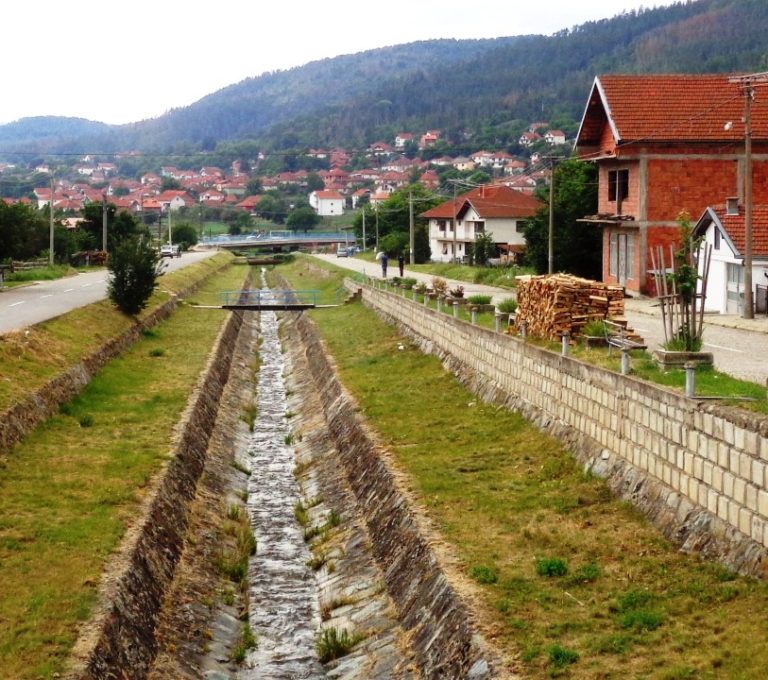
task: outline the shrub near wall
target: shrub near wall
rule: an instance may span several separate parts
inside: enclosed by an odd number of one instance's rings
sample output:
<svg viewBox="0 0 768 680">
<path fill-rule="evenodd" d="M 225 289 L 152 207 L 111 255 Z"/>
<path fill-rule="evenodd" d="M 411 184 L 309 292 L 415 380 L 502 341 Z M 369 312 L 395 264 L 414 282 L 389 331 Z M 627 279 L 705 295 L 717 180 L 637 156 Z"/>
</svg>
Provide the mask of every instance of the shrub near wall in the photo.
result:
<svg viewBox="0 0 768 680">
<path fill-rule="evenodd" d="M 447 317 L 390 293 L 363 286 L 363 301 L 418 340 L 425 350 L 439 355 L 462 380 L 486 399 L 501 402 L 524 413 L 532 421 L 569 443 L 587 468 L 607 479 L 615 492 L 635 503 L 671 538 L 686 548 L 717 558 L 741 573 L 765 576 L 768 539 L 768 419 L 701 402 L 629 376 L 624 376 L 526 344 L 520 340 Z M 348 282 L 348 287 L 360 288 L 359 284 Z"/>
</svg>

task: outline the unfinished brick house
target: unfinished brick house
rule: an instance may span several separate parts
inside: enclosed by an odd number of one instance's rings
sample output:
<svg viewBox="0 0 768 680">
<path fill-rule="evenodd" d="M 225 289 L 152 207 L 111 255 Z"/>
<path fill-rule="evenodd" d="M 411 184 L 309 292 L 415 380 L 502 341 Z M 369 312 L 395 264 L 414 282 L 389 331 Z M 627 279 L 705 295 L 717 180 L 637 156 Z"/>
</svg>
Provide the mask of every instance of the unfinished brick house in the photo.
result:
<svg viewBox="0 0 768 680">
<path fill-rule="evenodd" d="M 681 211 L 688 211 L 694 224 L 708 206 L 725 204 L 727 199 L 744 200 L 745 137 L 744 110 L 745 97 L 739 84 L 729 82 L 729 75 L 602 75 L 594 80 L 575 145 L 578 158 L 598 163 L 598 214 L 585 218 L 603 230 L 603 281 L 623 285 L 630 291 L 655 294 L 652 273 L 651 250 L 660 245 L 677 244 L 679 229 L 676 219 Z M 753 153 L 753 200 L 755 204 L 768 204 L 768 88 L 757 88 L 752 103 Z"/>
</svg>

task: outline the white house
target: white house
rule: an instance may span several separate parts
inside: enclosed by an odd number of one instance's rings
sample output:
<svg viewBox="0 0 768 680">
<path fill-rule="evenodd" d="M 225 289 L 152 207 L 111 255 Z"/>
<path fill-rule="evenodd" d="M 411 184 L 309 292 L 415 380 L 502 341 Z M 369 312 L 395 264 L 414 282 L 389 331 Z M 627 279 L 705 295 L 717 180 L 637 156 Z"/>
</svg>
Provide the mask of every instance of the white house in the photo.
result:
<svg viewBox="0 0 768 680">
<path fill-rule="evenodd" d="M 744 256 L 746 237 L 744 208 L 736 198 L 731 198 L 723 205 L 707 208 L 694 227 L 693 237 L 703 237 L 703 242 L 712 246 L 712 253 L 706 293 L 705 310 L 725 314 L 742 314 L 744 298 Z M 758 311 L 764 312 L 766 288 L 768 284 L 768 205 L 755 205 L 753 209 L 753 260 L 752 267 L 753 299 L 758 305 Z"/>
<path fill-rule="evenodd" d="M 345 199 L 338 191 L 314 191 L 309 194 L 309 202 L 311 207 L 321 216 L 333 216 L 343 214 L 344 205 Z"/>
<path fill-rule="evenodd" d="M 540 204 L 538 200 L 529 195 L 501 185 L 485 185 L 449 200 L 422 214 L 429 222 L 429 238 L 433 261 L 446 262 L 465 259 L 478 234 L 484 233 L 491 234 L 494 242 L 500 249 L 509 252 L 521 252 L 526 246 L 523 229 L 526 220 L 534 215 Z"/>
<path fill-rule="evenodd" d="M 544 138 L 547 144 L 552 145 L 562 145 L 566 143 L 566 137 L 565 133 L 559 130 L 550 130 L 545 133 Z"/>
</svg>

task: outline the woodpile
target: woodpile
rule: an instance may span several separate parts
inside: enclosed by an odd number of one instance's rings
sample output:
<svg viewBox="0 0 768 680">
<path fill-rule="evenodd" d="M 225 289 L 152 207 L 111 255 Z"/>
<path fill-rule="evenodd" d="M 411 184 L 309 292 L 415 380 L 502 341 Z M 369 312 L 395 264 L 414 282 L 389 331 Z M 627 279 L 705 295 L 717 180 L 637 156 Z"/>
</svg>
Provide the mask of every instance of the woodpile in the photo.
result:
<svg viewBox="0 0 768 680">
<path fill-rule="evenodd" d="M 563 334 L 568 333 L 573 337 L 579 335 L 583 327 L 590 321 L 608 319 L 616 320 L 624 315 L 624 289 L 620 286 L 614 286 L 565 274 L 557 274 L 546 276 L 527 276 L 517 277 L 517 297 L 518 305 L 515 325 L 519 328 L 522 323 L 526 323 L 528 335 L 550 340 L 559 340 Z"/>
</svg>

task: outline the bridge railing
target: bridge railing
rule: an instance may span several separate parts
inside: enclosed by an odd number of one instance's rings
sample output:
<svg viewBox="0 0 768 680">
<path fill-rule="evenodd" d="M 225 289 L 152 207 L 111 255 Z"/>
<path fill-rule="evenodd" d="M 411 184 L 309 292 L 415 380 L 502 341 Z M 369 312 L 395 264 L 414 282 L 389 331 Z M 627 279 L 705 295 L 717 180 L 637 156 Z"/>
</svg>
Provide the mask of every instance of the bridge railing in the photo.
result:
<svg viewBox="0 0 768 680">
<path fill-rule="evenodd" d="M 312 290 L 249 289 L 243 290 L 221 291 L 220 296 L 222 306 L 245 305 L 250 306 L 273 305 L 319 305 L 320 291 Z"/>
</svg>

